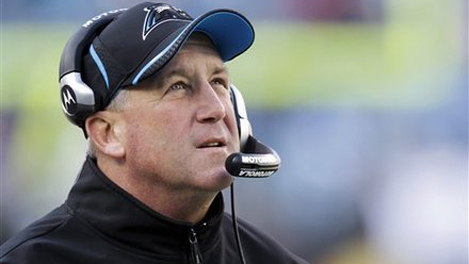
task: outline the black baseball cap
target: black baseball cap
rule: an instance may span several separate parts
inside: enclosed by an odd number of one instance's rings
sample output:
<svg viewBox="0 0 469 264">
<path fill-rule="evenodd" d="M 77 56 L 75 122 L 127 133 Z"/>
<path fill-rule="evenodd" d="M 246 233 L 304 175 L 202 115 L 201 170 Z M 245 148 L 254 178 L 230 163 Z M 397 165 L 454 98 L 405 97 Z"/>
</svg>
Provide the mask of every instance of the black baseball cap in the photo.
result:
<svg viewBox="0 0 469 264">
<path fill-rule="evenodd" d="M 125 10 L 110 22 L 102 31 L 98 33 L 85 53 L 82 63 L 82 80 L 95 91 L 96 111 L 104 109 L 110 102 L 115 94 L 119 89 L 136 85 L 155 74 L 165 66 L 175 55 L 192 33 L 201 32 L 210 38 L 223 61 L 228 62 L 249 48 L 254 40 L 254 29 L 250 22 L 242 15 L 235 11 L 226 9 L 213 10 L 194 19 L 184 11 L 168 4 L 145 2 Z"/>
</svg>

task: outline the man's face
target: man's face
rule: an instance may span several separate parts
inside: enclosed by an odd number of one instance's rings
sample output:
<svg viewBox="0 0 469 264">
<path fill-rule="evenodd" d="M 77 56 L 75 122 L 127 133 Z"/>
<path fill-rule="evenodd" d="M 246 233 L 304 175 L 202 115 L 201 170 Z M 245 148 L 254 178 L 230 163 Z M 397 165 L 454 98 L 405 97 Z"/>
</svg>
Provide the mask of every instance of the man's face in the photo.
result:
<svg viewBox="0 0 469 264">
<path fill-rule="evenodd" d="M 239 150 L 239 138 L 229 91 L 230 82 L 229 75 L 216 50 L 208 40 L 200 37 L 191 38 L 156 78 L 152 78 L 137 88 L 130 88 L 128 106 L 122 111 L 123 133 L 126 159 L 134 176 L 141 177 L 171 189 L 180 189 L 215 192 L 225 188 L 232 182 L 232 177 L 225 171 L 224 164 L 228 155 Z"/>
</svg>

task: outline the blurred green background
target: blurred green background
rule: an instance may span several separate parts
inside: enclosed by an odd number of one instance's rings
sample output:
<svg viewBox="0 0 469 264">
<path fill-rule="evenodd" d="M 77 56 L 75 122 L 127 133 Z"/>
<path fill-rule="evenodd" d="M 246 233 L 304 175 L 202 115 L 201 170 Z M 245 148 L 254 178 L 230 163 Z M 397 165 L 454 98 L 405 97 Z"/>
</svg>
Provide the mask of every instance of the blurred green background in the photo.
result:
<svg viewBox="0 0 469 264">
<path fill-rule="evenodd" d="M 277 177 L 264 182 L 239 182 L 239 210 L 242 217 L 265 229 L 299 255 L 315 263 L 467 263 L 467 185 L 467 94 L 468 90 L 467 25 L 467 2 L 456 0 L 443 1 L 401 0 L 335 1 L 228 1 L 212 2 L 169 1 L 195 15 L 216 7 L 231 7 L 247 14 L 256 28 L 256 41 L 252 48 L 228 65 L 232 78 L 245 97 L 254 127 L 260 138 L 276 147 L 283 158 L 283 166 Z M 137 1 L 17 1 L 1 0 L 1 143 L 1 237 L 3 241 L 63 201 L 84 159 L 86 144 L 81 131 L 70 125 L 61 112 L 58 81 L 58 67 L 62 49 L 68 38 L 85 19 L 110 9 L 132 5 Z M 253 206 L 250 196 L 262 203 Z"/>
</svg>

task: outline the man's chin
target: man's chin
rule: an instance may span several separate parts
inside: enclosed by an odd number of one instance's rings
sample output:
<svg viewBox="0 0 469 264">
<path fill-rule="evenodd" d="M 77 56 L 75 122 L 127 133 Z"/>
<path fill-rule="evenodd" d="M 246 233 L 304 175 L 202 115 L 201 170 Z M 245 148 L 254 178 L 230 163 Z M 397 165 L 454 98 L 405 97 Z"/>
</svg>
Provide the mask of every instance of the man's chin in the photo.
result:
<svg viewBox="0 0 469 264">
<path fill-rule="evenodd" d="M 230 186 L 234 179 L 226 170 L 223 165 L 223 167 L 214 168 L 209 172 L 208 170 L 208 175 L 205 176 L 206 182 L 205 180 L 206 187 L 214 191 L 220 191 Z"/>
</svg>

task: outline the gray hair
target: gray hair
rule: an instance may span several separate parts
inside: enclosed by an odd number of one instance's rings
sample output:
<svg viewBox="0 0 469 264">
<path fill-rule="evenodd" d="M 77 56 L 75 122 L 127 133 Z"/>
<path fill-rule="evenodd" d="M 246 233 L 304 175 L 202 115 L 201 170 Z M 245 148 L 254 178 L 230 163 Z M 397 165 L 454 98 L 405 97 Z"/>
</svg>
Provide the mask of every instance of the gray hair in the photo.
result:
<svg viewBox="0 0 469 264">
<path fill-rule="evenodd" d="M 129 91 L 125 89 L 120 89 L 115 96 L 108 106 L 104 109 L 107 110 L 116 111 L 120 111 L 124 110 L 128 103 L 129 99 Z M 96 147 L 92 140 L 88 137 L 88 148 L 86 152 L 87 155 L 93 158 L 96 158 Z"/>
</svg>

